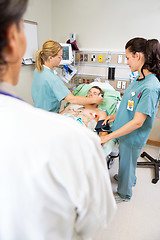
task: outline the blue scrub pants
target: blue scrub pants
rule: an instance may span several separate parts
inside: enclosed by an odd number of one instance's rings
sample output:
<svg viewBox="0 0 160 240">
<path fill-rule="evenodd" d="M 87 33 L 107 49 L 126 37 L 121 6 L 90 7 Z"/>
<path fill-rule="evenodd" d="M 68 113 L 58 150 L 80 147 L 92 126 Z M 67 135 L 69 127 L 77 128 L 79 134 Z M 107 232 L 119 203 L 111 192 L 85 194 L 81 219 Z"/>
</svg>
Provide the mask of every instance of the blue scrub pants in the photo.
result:
<svg viewBox="0 0 160 240">
<path fill-rule="evenodd" d="M 137 165 L 137 160 L 140 154 L 142 147 L 128 146 L 130 145 L 121 141 L 119 145 L 119 163 L 118 182 L 118 187 L 117 191 L 120 196 L 125 199 L 130 199 L 132 196 L 132 187 L 134 183 L 135 185 L 136 178 L 135 173 Z"/>
</svg>

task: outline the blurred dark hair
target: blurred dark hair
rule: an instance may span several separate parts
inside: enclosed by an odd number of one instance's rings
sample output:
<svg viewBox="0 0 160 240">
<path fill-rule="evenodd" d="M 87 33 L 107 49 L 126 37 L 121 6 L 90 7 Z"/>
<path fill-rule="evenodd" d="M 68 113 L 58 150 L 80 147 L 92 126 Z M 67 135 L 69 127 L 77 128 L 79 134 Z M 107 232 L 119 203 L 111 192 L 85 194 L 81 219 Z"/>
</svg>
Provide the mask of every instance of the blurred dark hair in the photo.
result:
<svg viewBox="0 0 160 240">
<path fill-rule="evenodd" d="M 17 26 L 18 29 L 19 27 L 19 23 L 27 7 L 28 1 L 29 0 L 0 0 L 0 66 L 3 65 L 7 64 L 4 58 L 3 59 L 2 51 L 4 47 L 8 45 L 8 41 L 6 36 L 7 30 L 7 29 L 11 24 L 15 23 Z"/>
<path fill-rule="evenodd" d="M 90 89 L 94 88 L 98 89 L 100 92 L 102 98 L 104 95 L 104 93 L 101 88 L 97 86 L 94 86 Z"/>
<path fill-rule="evenodd" d="M 129 40 L 126 44 L 125 49 L 127 49 L 134 54 L 137 52 L 140 52 L 144 54 L 145 61 L 144 64 L 141 69 L 141 72 L 145 79 L 145 76 L 143 72 L 143 69 L 146 69 L 155 74 L 156 76 L 159 80 L 160 82 L 160 44 L 158 40 L 156 39 L 152 39 L 148 40 L 143 38 L 137 38 L 139 37 Z"/>
</svg>

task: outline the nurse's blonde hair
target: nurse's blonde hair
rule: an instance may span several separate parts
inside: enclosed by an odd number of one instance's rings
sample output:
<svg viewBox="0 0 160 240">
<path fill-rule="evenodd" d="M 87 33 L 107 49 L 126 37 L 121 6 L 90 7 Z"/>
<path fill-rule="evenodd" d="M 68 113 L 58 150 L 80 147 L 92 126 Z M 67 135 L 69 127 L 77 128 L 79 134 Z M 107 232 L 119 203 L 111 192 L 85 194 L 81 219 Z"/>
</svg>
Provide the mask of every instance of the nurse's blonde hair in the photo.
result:
<svg viewBox="0 0 160 240">
<path fill-rule="evenodd" d="M 39 72 L 43 70 L 43 65 L 47 60 L 49 56 L 55 57 L 59 52 L 62 48 L 62 46 L 57 42 L 53 40 L 48 40 L 42 45 L 42 49 L 37 51 L 35 55 L 35 63 L 36 67 Z"/>
</svg>

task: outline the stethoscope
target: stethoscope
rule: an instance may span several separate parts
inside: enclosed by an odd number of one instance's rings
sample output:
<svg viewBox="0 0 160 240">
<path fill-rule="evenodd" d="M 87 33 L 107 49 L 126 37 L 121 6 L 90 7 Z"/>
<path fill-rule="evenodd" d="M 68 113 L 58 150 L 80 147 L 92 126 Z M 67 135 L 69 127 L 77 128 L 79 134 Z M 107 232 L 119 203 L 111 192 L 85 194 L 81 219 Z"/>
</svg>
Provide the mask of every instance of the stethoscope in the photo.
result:
<svg viewBox="0 0 160 240">
<path fill-rule="evenodd" d="M 6 92 L 0 90 L 0 94 L 12 97 L 17 99 L 23 101 L 22 99 L 16 96 Z"/>
</svg>

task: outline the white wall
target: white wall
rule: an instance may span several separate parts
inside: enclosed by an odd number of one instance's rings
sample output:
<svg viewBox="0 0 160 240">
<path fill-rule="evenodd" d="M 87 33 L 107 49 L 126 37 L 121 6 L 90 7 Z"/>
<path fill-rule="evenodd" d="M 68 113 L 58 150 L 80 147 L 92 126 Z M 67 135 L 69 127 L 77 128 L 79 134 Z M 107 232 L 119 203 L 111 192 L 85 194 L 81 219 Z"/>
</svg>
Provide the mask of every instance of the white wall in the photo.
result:
<svg viewBox="0 0 160 240">
<path fill-rule="evenodd" d="M 52 38 L 53 25 L 52 22 L 52 16 L 53 0 L 29 0 L 29 5 L 24 17 L 25 20 L 29 20 L 34 21 L 38 23 L 38 31 L 39 45 L 40 49 L 43 43 L 43 42 L 50 38 Z"/>
<path fill-rule="evenodd" d="M 54 0 L 53 17 L 53 37 L 59 41 L 66 41 L 69 37 L 69 32 L 75 32 L 77 35 L 77 40 L 79 48 L 84 50 L 88 49 L 89 50 L 97 49 L 98 50 L 111 50 L 124 51 L 124 46 L 127 41 L 131 38 L 137 36 L 142 36 L 146 38 L 156 38 L 160 39 L 160 30 L 159 26 L 160 20 L 160 1 L 158 0 L 96 0 Z"/>
<path fill-rule="evenodd" d="M 27 20 L 34 21 L 38 23 L 38 32 L 39 46 L 39 50 L 42 46 L 43 42 L 47 40 L 52 38 L 52 15 L 53 1 L 51 0 L 45 0 L 47 1 L 41 0 L 30 0 L 28 8 L 24 16 L 24 19 Z M 16 87 L 16 94 L 27 102 L 31 104 L 33 104 L 32 98 L 31 95 L 31 88 L 33 77 L 34 65 L 30 65 L 28 66 L 22 66 L 20 74 L 20 79 L 18 84 Z"/>
</svg>

